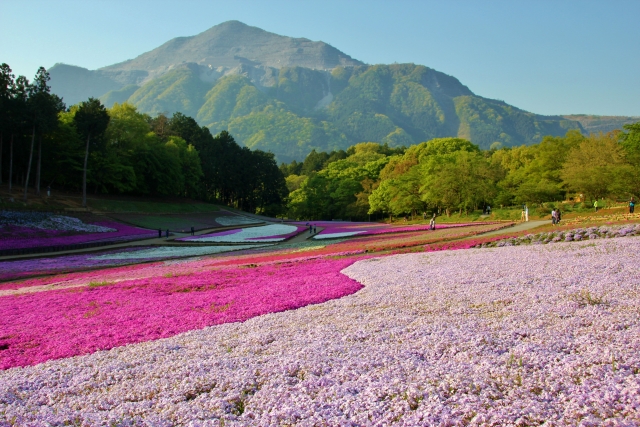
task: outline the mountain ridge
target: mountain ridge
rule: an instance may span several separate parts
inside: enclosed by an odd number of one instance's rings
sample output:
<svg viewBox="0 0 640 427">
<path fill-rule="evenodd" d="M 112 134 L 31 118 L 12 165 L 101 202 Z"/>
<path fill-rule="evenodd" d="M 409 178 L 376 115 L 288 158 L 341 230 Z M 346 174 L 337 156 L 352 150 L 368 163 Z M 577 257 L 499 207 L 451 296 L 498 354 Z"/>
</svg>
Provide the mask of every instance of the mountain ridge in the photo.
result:
<svg viewBox="0 0 640 427">
<path fill-rule="evenodd" d="M 99 97 L 108 107 L 114 103 L 131 102 L 142 112 L 154 115 L 179 111 L 192 117 L 215 133 L 227 129 L 241 145 L 272 152 L 282 161 L 301 160 L 313 149 L 324 151 L 344 148 L 359 142 L 381 142 L 392 146 L 413 145 L 435 137 L 457 136 L 466 138 L 485 149 L 494 146 L 512 146 L 539 142 L 546 135 L 564 135 L 570 128 L 585 132 L 585 126 L 595 126 L 596 120 L 570 116 L 544 116 L 525 111 L 501 101 L 485 98 L 474 93 L 456 78 L 423 65 L 409 64 L 365 64 L 325 43 L 279 35 L 235 21 L 228 21 L 193 36 L 175 38 L 135 58 L 95 70 L 59 64 L 50 69 L 52 90 L 70 105 L 92 97 Z M 615 120 L 608 120 L 607 125 L 616 125 Z"/>
</svg>

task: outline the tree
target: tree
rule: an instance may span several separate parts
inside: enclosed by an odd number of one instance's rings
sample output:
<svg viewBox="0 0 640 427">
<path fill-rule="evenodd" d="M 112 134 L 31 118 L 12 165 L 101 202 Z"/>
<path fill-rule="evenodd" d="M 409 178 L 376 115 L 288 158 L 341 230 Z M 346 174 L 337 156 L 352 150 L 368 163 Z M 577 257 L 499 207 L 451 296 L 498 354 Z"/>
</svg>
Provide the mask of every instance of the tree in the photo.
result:
<svg viewBox="0 0 640 427">
<path fill-rule="evenodd" d="M 29 117 L 29 123 L 32 129 L 31 142 L 23 197 L 25 201 L 27 200 L 28 186 L 30 176 L 36 133 L 37 132 L 41 135 L 52 130 L 57 126 L 58 120 L 58 113 L 64 110 L 64 105 L 58 96 L 50 94 L 50 89 L 48 85 L 50 78 L 49 74 L 44 67 L 40 67 L 38 70 L 33 82 L 28 88 L 27 110 Z M 39 155 L 38 168 L 40 167 L 41 161 L 41 156 Z M 39 191 L 39 182 L 36 183 L 37 190 Z M 40 173 L 38 169 L 38 180 Z M 41 154 L 41 147 L 39 150 Z"/>
<path fill-rule="evenodd" d="M 98 139 L 103 135 L 107 128 L 110 118 L 106 109 L 99 100 L 90 97 L 89 100 L 81 103 L 79 108 L 74 117 L 74 121 L 76 128 L 82 137 L 86 139 L 86 145 L 83 172 L 83 181 L 82 185 L 83 197 L 82 207 L 86 207 L 86 194 L 87 172 L 87 165 L 91 138 Z"/>
<path fill-rule="evenodd" d="M 15 81 L 11 89 L 10 105 L 8 109 L 10 120 L 11 137 L 10 146 L 9 182 L 9 192 L 12 193 L 13 173 L 13 161 L 14 157 L 13 153 L 14 149 L 14 137 L 16 133 L 19 133 L 25 124 L 27 116 L 27 103 L 30 84 L 27 78 L 23 76 L 19 76 Z"/>
<path fill-rule="evenodd" d="M 441 206 L 447 209 L 452 208 L 467 211 L 472 210 L 495 195 L 495 186 L 491 176 L 487 160 L 478 151 L 463 151 L 431 156 L 422 166 L 423 178 L 422 197 L 424 201 L 431 205 Z"/>
<path fill-rule="evenodd" d="M 626 178 L 628 188 L 632 196 L 640 197 L 640 168 L 637 166 L 640 165 L 640 122 L 636 122 L 636 123 L 624 125 L 624 130 L 619 136 L 620 140 L 620 144 L 623 148 L 623 152 L 626 163 L 633 167 L 629 167 L 625 178 Z"/>
<path fill-rule="evenodd" d="M 583 194 L 593 200 L 612 195 L 626 192 L 624 186 L 624 176 L 629 170 L 624 158 L 623 146 L 619 145 L 617 135 L 613 133 L 605 134 L 600 133 L 599 135 L 591 135 L 583 140 L 579 145 L 570 150 L 567 160 L 564 165 L 561 174 L 564 184 L 569 190 Z"/>
<path fill-rule="evenodd" d="M 3 113 L 0 116 L 0 184 L 2 184 L 2 167 L 3 137 L 7 129 L 10 125 L 11 116 L 10 109 L 12 93 L 11 93 L 14 82 L 14 76 L 11 69 L 8 64 L 4 63 L 0 65 L 0 109 Z"/>
</svg>

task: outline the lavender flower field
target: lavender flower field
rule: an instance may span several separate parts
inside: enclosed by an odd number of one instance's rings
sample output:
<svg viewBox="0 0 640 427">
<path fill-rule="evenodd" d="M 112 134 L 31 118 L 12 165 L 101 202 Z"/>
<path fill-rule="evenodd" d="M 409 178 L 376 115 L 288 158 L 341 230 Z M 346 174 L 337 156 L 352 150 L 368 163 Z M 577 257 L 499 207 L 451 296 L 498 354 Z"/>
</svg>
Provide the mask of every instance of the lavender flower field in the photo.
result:
<svg viewBox="0 0 640 427">
<path fill-rule="evenodd" d="M 640 425 L 640 274 L 637 268 L 640 236 L 542 244 L 408 254 L 374 258 L 365 257 L 343 269 L 341 273 L 365 286 L 357 292 L 322 303 L 190 331 L 167 338 L 138 343 L 85 355 L 0 371 L 0 425 L 157 426 L 516 426 L 631 426 Z"/>
</svg>

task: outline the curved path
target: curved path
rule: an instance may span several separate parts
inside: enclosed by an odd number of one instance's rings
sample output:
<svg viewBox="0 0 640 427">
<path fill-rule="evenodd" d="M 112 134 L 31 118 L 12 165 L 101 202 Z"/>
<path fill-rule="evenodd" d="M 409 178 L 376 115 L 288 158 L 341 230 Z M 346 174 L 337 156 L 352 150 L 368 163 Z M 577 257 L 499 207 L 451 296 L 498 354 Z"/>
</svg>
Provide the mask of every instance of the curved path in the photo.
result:
<svg viewBox="0 0 640 427">
<path fill-rule="evenodd" d="M 480 235 L 485 236 L 496 235 L 503 234 L 507 232 L 517 232 L 536 228 L 540 226 L 551 224 L 551 220 L 532 220 L 532 221 L 516 223 L 513 227 L 500 229 L 500 230 L 491 231 L 486 233 L 483 233 Z"/>
</svg>

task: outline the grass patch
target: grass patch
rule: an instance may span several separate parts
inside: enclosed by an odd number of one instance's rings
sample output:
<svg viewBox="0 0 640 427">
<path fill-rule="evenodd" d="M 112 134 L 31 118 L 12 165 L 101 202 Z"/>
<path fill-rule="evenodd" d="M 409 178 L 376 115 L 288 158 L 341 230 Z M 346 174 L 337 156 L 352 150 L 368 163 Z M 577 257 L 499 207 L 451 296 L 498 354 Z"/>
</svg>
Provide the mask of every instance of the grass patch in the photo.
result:
<svg viewBox="0 0 640 427">
<path fill-rule="evenodd" d="M 604 295 L 600 296 L 590 293 L 588 290 L 584 289 L 579 292 L 570 295 L 570 298 L 577 303 L 580 307 L 600 305 L 608 305 L 608 301 L 606 301 Z"/>
<path fill-rule="evenodd" d="M 106 200 L 94 199 L 88 201 L 88 206 L 92 209 L 107 212 L 123 212 L 150 213 L 152 214 L 160 212 L 165 213 L 200 213 L 215 212 L 219 210 L 219 206 L 211 204 L 198 202 L 158 202 L 146 201 L 124 200 Z"/>
<path fill-rule="evenodd" d="M 88 285 L 89 288 L 95 288 L 113 285 L 116 282 L 106 281 L 90 281 Z"/>
</svg>

